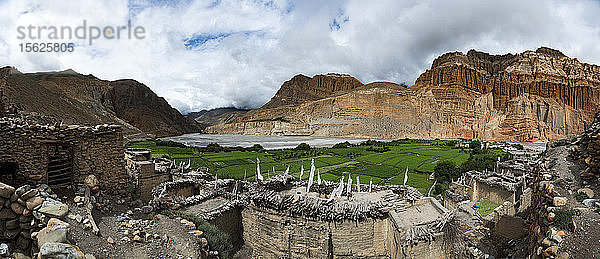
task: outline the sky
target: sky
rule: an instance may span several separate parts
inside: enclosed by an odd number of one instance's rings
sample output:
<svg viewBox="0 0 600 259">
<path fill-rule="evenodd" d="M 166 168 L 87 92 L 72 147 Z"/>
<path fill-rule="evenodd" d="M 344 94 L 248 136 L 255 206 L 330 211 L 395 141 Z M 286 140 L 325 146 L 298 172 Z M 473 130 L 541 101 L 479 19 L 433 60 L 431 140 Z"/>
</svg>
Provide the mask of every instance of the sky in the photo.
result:
<svg viewBox="0 0 600 259">
<path fill-rule="evenodd" d="M 543 1 L 539 0 L 388 0 L 374 1 L 354 0 L 304 1 L 282 0 L 184 0 L 180 1 L 148 0 L 80 0 L 76 1 L 42 0 L 0 0 L 0 66 L 13 66 L 22 72 L 55 71 L 68 69 L 110 80 L 132 78 L 145 84 L 183 113 L 221 107 L 256 108 L 267 102 L 284 82 L 297 74 L 312 76 L 331 72 L 349 74 L 363 82 L 384 81 L 412 84 L 437 56 L 447 52 L 475 49 L 493 54 L 518 53 L 546 46 L 560 50 L 567 55 L 588 63 L 600 64 L 600 0 Z M 47 31 L 42 31 L 38 40 L 35 30 L 42 26 L 69 27 L 74 29 L 84 22 L 101 30 L 123 26 L 143 27 L 143 39 L 129 38 L 111 39 L 101 37 L 90 42 L 90 31 L 85 39 L 51 37 Z M 22 43 L 74 43 L 73 52 L 34 53 L 21 50 Z M 29 35 L 19 39 L 19 27 L 34 26 L 33 40 Z"/>
</svg>

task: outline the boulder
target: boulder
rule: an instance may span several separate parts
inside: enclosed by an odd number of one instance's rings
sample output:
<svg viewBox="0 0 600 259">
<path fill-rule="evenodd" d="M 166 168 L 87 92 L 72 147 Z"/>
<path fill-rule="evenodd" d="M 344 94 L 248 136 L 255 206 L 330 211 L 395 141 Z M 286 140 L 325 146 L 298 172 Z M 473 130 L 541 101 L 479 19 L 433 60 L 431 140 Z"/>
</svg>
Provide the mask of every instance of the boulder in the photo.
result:
<svg viewBox="0 0 600 259">
<path fill-rule="evenodd" d="M 20 223 L 18 219 L 14 219 L 6 221 L 6 229 L 10 230 L 19 228 L 19 223 Z"/>
<path fill-rule="evenodd" d="M 44 259 L 56 258 L 73 259 L 85 259 L 85 256 L 81 250 L 76 246 L 68 244 L 58 243 L 45 243 L 40 249 L 39 254 L 39 258 Z"/>
<path fill-rule="evenodd" d="M 10 254 L 9 248 L 7 244 L 5 243 L 1 243 L 0 246 L 0 256 L 4 257 L 8 257 Z"/>
<path fill-rule="evenodd" d="M 18 228 L 17 229 L 7 230 L 5 234 L 5 238 L 9 239 L 13 239 L 17 237 L 19 235 L 20 231 Z"/>
<path fill-rule="evenodd" d="M 547 257 L 555 256 L 558 251 L 558 246 L 551 246 L 547 248 L 543 251 L 543 255 Z"/>
<path fill-rule="evenodd" d="M 596 201 L 595 199 L 585 199 L 582 201 L 582 205 L 583 204 L 588 207 L 593 207 Z"/>
<path fill-rule="evenodd" d="M 98 179 L 94 176 L 96 175 L 91 174 L 86 177 L 84 181 L 87 186 L 91 188 L 92 188 L 98 185 Z"/>
<path fill-rule="evenodd" d="M 577 193 L 582 193 L 586 195 L 588 199 L 589 198 L 590 199 L 594 197 L 594 191 L 592 189 L 585 187 L 587 188 L 582 188 L 577 190 Z"/>
<path fill-rule="evenodd" d="M 11 203 L 11 207 L 12 211 L 16 213 L 17 214 L 22 214 L 25 208 L 25 207 L 18 203 Z"/>
<path fill-rule="evenodd" d="M 148 205 L 144 206 L 141 209 L 142 213 L 147 214 L 151 213 L 153 211 L 153 207 Z"/>
<path fill-rule="evenodd" d="M 12 211 L 12 209 L 5 207 L 1 209 L 0 210 L 0 220 L 4 220 L 16 218 L 17 215 Z"/>
<path fill-rule="evenodd" d="M 16 259 L 30 259 L 32 258 L 20 252 L 17 252 L 13 254 L 13 257 Z"/>
<path fill-rule="evenodd" d="M 31 243 L 31 239 L 27 238 L 26 238 L 21 235 L 21 236 L 18 237 L 16 242 L 16 246 L 19 250 L 24 251 L 28 249 Z"/>
<path fill-rule="evenodd" d="M 0 197 L 8 199 L 10 199 L 12 195 L 15 191 L 15 188 L 9 185 L 0 182 Z"/>
<path fill-rule="evenodd" d="M 24 200 L 24 201 L 29 199 L 33 197 L 38 195 L 39 193 L 40 192 L 36 189 L 30 189 L 30 190 L 24 193 L 20 196 L 20 199 Z"/>
<path fill-rule="evenodd" d="M 28 210 L 34 210 L 37 206 L 41 205 L 44 201 L 44 199 L 40 197 L 32 197 L 26 201 L 26 206 Z"/>
<path fill-rule="evenodd" d="M 70 242 L 69 241 L 68 237 L 70 233 L 70 229 L 66 228 L 57 228 L 53 230 L 49 231 L 47 231 L 49 230 L 45 228 L 40 231 L 36 237 L 38 242 L 38 248 L 41 248 L 44 244 L 49 243 L 64 243 L 68 244 Z"/>
<path fill-rule="evenodd" d="M 42 179 L 43 177 L 43 175 L 41 174 L 31 174 L 27 176 L 29 177 L 29 179 L 36 181 L 38 181 Z"/>
<path fill-rule="evenodd" d="M 553 200 L 553 205 L 557 207 L 563 206 L 567 204 L 567 198 L 563 197 L 554 197 Z"/>
<path fill-rule="evenodd" d="M 38 211 L 49 217 L 58 218 L 65 218 L 69 210 L 68 206 L 65 204 L 60 203 L 62 204 L 58 204 L 40 208 Z"/>
<path fill-rule="evenodd" d="M 24 185 L 20 187 L 15 190 L 14 194 L 18 197 L 31 190 L 33 188 L 29 185 Z"/>
</svg>

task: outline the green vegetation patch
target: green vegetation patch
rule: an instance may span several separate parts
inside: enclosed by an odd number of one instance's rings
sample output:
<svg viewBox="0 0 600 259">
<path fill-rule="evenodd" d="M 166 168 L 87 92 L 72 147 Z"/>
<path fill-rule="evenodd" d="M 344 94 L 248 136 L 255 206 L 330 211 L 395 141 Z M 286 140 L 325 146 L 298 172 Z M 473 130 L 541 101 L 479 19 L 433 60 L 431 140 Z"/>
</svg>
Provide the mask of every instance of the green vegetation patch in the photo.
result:
<svg viewBox="0 0 600 259">
<path fill-rule="evenodd" d="M 233 256 L 234 248 L 232 244 L 229 239 L 229 235 L 203 219 L 193 214 L 181 211 L 174 211 L 166 210 L 161 213 L 171 218 L 179 217 L 184 218 L 194 223 L 197 229 L 202 231 L 211 249 L 219 252 L 220 258 L 229 258 Z"/>
<path fill-rule="evenodd" d="M 481 207 L 478 209 L 478 213 L 482 216 L 485 217 L 492 213 L 496 208 L 500 206 L 499 204 L 496 204 L 486 200 L 482 200 L 477 204 Z"/>
<path fill-rule="evenodd" d="M 571 228 L 573 220 L 574 212 L 574 210 L 568 209 L 558 209 L 554 211 L 555 215 L 554 221 L 555 225 L 561 229 L 565 230 L 569 230 Z"/>
</svg>

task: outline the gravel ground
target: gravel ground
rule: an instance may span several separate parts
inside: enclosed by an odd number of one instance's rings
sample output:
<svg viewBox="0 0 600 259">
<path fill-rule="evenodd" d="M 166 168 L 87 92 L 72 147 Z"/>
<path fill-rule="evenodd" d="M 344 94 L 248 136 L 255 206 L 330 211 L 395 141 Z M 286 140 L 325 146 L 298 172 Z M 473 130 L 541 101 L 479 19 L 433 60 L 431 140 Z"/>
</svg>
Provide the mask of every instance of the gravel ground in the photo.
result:
<svg viewBox="0 0 600 259">
<path fill-rule="evenodd" d="M 139 213 L 127 216 L 132 220 L 126 219 L 122 215 L 128 215 L 126 208 L 122 208 L 114 213 L 95 213 L 94 217 L 100 231 L 100 236 L 94 235 L 90 229 L 84 229 L 84 224 L 74 219 L 68 220 L 72 227 L 72 235 L 75 243 L 87 254 L 91 254 L 98 258 L 199 258 L 200 239 L 194 235 L 189 233 L 190 230 L 183 226 L 178 219 L 172 219 L 163 215 L 150 216 Z M 145 237 L 144 232 L 148 234 L 148 238 L 141 242 L 133 241 L 133 234 L 136 227 L 130 228 L 132 224 L 126 226 L 130 222 L 140 226 L 145 229 L 140 236 Z M 69 206 L 72 219 L 76 215 L 86 216 L 84 207 L 78 207 L 71 202 Z M 129 236 L 125 235 L 126 230 L 130 231 Z"/>
<path fill-rule="evenodd" d="M 574 194 L 582 187 L 587 187 L 593 189 L 595 193 L 595 197 L 597 200 L 600 194 L 600 189 L 598 185 L 594 183 L 584 183 L 579 176 L 585 168 L 580 162 L 572 160 L 569 156 L 570 147 L 566 146 L 559 146 L 548 151 L 548 155 L 551 160 L 555 160 L 556 164 L 549 169 L 552 171 L 558 171 L 561 181 L 558 190 L 561 196 L 569 198 L 566 207 L 576 210 L 576 213 L 573 219 L 577 227 L 576 231 L 566 231 L 567 234 L 559 250 L 568 252 L 572 258 L 600 258 L 600 214 L 596 212 L 577 201 Z"/>
</svg>

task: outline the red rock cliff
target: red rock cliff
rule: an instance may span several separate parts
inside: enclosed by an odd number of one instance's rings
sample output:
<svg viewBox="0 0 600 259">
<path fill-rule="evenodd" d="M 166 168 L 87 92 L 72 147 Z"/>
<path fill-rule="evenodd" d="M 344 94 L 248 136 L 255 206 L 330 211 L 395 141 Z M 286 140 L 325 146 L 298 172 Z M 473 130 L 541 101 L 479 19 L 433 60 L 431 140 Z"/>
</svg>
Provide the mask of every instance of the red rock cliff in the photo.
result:
<svg viewBox="0 0 600 259">
<path fill-rule="evenodd" d="M 460 138 L 511 141 L 539 141 L 554 140 L 577 134 L 583 130 L 583 120 L 590 122 L 594 113 L 599 110 L 600 67 L 580 62 L 576 59 L 567 57 L 559 51 L 541 47 L 537 51 L 528 51 L 518 54 L 494 55 L 472 50 L 465 54 L 458 52 L 447 53 L 437 58 L 429 69 L 417 79 L 415 85 L 407 88 L 383 84 L 370 84 L 366 87 L 354 88 L 315 100 L 305 101 L 293 107 L 271 104 L 249 113 L 250 117 L 242 118 L 234 123 L 210 127 L 207 132 L 218 133 L 305 135 L 383 138 Z M 273 113 L 280 119 L 275 122 L 265 122 L 273 119 Z M 252 121 L 262 121 L 263 123 L 248 124 Z"/>
</svg>

